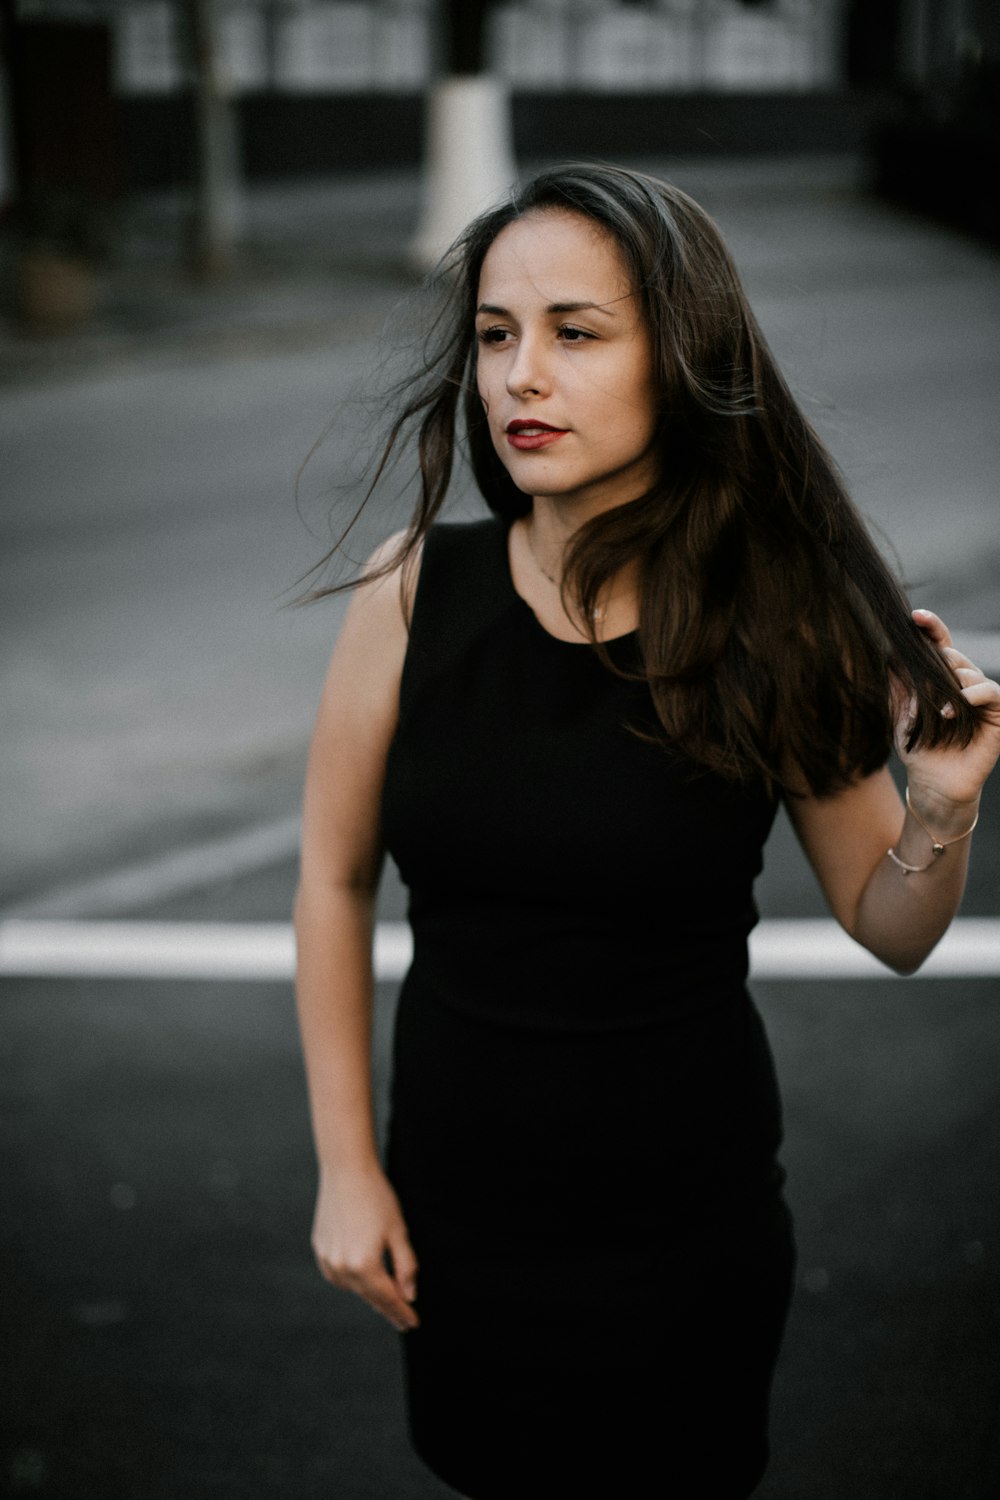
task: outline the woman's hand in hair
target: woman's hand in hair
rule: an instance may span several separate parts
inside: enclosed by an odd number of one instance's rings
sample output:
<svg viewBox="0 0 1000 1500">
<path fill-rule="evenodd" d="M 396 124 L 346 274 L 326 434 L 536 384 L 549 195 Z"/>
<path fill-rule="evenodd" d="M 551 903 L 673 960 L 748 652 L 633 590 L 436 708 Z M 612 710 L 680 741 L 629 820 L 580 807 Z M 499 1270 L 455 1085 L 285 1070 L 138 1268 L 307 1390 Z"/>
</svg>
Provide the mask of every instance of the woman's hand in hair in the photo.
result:
<svg viewBox="0 0 1000 1500">
<path fill-rule="evenodd" d="M 954 646 L 950 632 L 942 620 L 929 610 L 913 610 L 914 621 L 937 647 L 955 677 L 961 696 L 979 711 L 979 725 L 969 745 L 943 745 L 931 748 L 919 746 L 909 753 L 901 743 L 897 747 L 908 774 L 911 800 L 919 817 L 924 818 L 942 840 L 960 834 L 975 815 L 975 809 L 983 785 L 1000 757 L 1000 686 Z M 905 739 L 905 712 L 901 717 L 899 740 Z M 941 712 L 948 717 L 955 711 L 946 703 Z"/>
<path fill-rule="evenodd" d="M 976 711 L 976 725 L 970 742 L 906 748 L 914 706 L 896 686 L 897 749 L 908 771 L 910 811 L 907 815 L 887 767 L 863 778 L 833 796 L 801 796 L 788 799 L 788 809 L 806 853 L 815 870 L 834 915 L 848 933 L 888 966 L 902 974 L 914 973 L 944 934 L 962 899 L 971 842 L 965 837 L 976 820 L 981 788 L 1000 755 L 1000 688 L 954 648 L 943 621 L 924 610 L 913 617 L 941 652 L 955 678 L 959 692 Z M 954 846 L 939 860 L 932 851 L 931 841 Z"/>
<path fill-rule="evenodd" d="M 412 1331 L 420 1322 L 412 1305 L 416 1297 L 417 1262 L 396 1194 L 379 1166 L 355 1171 L 322 1171 L 310 1241 L 321 1273 L 332 1285 L 357 1294 L 401 1332 Z"/>
</svg>

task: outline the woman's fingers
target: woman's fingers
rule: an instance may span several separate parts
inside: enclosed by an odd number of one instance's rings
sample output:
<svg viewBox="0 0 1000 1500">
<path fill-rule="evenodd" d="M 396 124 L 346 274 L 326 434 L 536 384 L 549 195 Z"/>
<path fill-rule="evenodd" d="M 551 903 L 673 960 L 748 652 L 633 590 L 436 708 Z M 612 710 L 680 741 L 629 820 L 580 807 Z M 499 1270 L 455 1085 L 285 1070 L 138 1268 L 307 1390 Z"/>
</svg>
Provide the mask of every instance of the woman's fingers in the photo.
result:
<svg viewBox="0 0 1000 1500">
<path fill-rule="evenodd" d="M 947 661 L 957 682 L 961 694 L 970 704 L 974 701 L 969 695 L 970 689 L 986 680 L 982 671 L 953 648 L 946 648 L 942 653 Z M 946 718 L 954 718 L 955 710 L 952 702 L 946 702 L 941 709 L 942 716 Z"/>
<path fill-rule="evenodd" d="M 415 1300 L 417 1264 L 398 1199 L 382 1170 L 364 1169 L 360 1171 L 321 1171 L 311 1242 L 316 1260 L 323 1277 L 335 1286 L 359 1296 L 401 1331 L 410 1331 L 420 1322 L 410 1303 Z"/>
<path fill-rule="evenodd" d="M 321 1272 L 327 1280 L 340 1289 L 350 1291 L 364 1300 L 401 1332 L 409 1331 L 419 1325 L 419 1319 L 401 1294 L 393 1278 L 378 1260 L 352 1263 L 320 1256 L 318 1260 Z"/>
<path fill-rule="evenodd" d="M 1000 696 L 1000 685 L 992 679 L 988 678 L 982 669 L 955 648 L 946 648 L 943 653 L 950 666 L 959 685 L 963 697 L 971 704 L 981 706 L 994 704 Z"/>
<path fill-rule="evenodd" d="M 938 648 L 952 671 L 963 697 L 973 706 L 995 707 L 1000 701 L 1000 686 L 986 675 L 969 657 L 954 645 L 947 627 L 938 615 L 926 609 L 912 610 L 912 618 L 925 632 Z M 941 710 L 943 716 L 954 717 L 954 707 L 948 702 Z"/>
<path fill-rule="evenodd" d="M 997 711 L 991 716 L 995 719 L 1000 712 L 1000 683 L 987 678 L 980 673 L 977 680 L 962 688 L 962 695 L 972 706 L 987 707 Z"/>
<path fill-rule="evenodd" d="M 953 645 L 951 634 L 941 618 L 932 611 L 923 608 L 912 610 L 912 617 L 915 622 L 939 648 L 947 648 Z"/>
<path fill-rule="evenodd" d="M 964 672 L 972 673 L 975 677 L 981 677 L 985 675 L 975 662 L 955 646 L 942 648 L 941 654 L 952 669 L 957 674 Z"/>
<path fill-rule="evenodd" d="M 419 1322 L 416 1314 L 402 1296 L 393 1278 L 383 1265 L 357 1274 L 349 1285 L 349 1289 L 359 1295 L 384 1317 L 400 1332 L 407 1332 L 417 1327 Z"/>
<path fill-rule="evenodd" d="M 401 1295 L 408 1304 L 416 1301 L 418 1262 L 404 1227 L 400 1225 L 398 1229 L 390 1233 L 388 1246 L 392 1272 L 395 1283 Z"/>
</svg>

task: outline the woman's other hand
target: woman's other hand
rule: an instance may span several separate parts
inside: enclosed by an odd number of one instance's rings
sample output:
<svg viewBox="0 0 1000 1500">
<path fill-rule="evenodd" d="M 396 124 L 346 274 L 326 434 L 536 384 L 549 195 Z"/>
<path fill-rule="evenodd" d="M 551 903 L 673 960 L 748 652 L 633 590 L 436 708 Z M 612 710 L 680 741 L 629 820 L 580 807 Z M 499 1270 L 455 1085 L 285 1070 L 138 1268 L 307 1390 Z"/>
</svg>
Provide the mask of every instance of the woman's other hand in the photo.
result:
<svg viewBox="0 0 1000 1500">
<path fill-rule="evenodd" d="M 321 1273 L 331 1284 L 360 1296 L 402 1333 L 420 1325 L 412 1304 L 416 1297 L 417 1263 L 397 1196 L 382 1171 L 376 1167 L 366 1170 L 333 1174 L 322 1170 L 310 1241 Z"/>
<path fill-rule="evenodd" d="M 901 713 L 897 739 L 897 750 L 907 770 L 911 799 L 919 813 L 941 838 L 949 838 L 971 822 L 983 785 L 1000 756 L 1000 687 L 954 646 L 950 632 L 942 620 L 930 610 L 913 610 L 913 619 L 941 653 L 956 678 L 961 694 L 970 704 L 984 710 L 972 741 L 966 746 L 917 747 L 910 753 L 905 748 L 906 712 Z M 947 715 L 952 712 L 948 704 L 941 710 Z"/>
<path fill-rule="evenodd" d="M 975 823 L 982 786 L 1000 755 L 1000 688 L 954 647 L 945 624 L 929 611 L 919 610 L 913 616 L 953 671 L 960 693 L 980 711 L 975 731 L 968 745 L 905 748 L 913 711 L 902 690 L 896 692 L 897 749 L 908 775 L 910 811 L 906 814 L 888 769 L 884 767 L 831 797 L 795 796 L 788 799 L 788 810 L 834 915 L 850 936 L 898 973 L 913 974 L 945 932 L 961 901 L 968 863 L 969 833 Z M 948 849 L 947 858 L 936 859 L 930 844 L 939 842 Z"/>
</svg>

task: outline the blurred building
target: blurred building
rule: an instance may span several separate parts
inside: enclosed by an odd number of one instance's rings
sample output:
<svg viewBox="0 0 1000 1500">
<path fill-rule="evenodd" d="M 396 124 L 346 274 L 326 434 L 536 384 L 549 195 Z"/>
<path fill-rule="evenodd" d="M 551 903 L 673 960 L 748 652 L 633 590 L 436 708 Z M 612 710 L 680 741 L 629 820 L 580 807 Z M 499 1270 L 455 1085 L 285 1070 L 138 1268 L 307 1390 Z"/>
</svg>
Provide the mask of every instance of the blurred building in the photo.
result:
<svg viewBox="0 0 1000 1500">
<path fill-rule="evenodd" d="M 644 5 L 613 0 L 522 0 L 491 7 L 488 45 L 493 67 L 517 89 L 627 91 L 659 90 L 828 89 L 844 82 L 841 39 L 845 0 L 779 0 L 749 5 L 740 0 L 652 0 Z M 231 0 L 220 8 L 219 43 L 223 67 L 233 89 L 242 93 L 273 90 L 301 93 L 369 90 L 390 92 L 423 88 L 434 67 L 433 0 Z M 134 0 L 107 8 L 113 26 L 117 85 L 127 95 L 171 92 L 183 82 L 182 51 L 178 41 L 179 9 L 169 0 Z M 20 7 L 22 12 L 51 13 L 74 0 L 31 0 Z"/>
<path fill-rule="evenodd" d="M 582 154 L 649 156 L 663 153 L 858 150 L 906 111 L 947 113 L 982 90 L 1000 52 L 1000 9 L 993 0 L 577 0 L 510 0 L 488 6 L 487 51 L 490 66 L 512 86 L 515 149 L 522 159 Z M 251 178 L 412 163 L 420 159 L 424 86 L 440 69 L 436 0 L 211 0 L 219 87 L 234 100 L 244 172 Z M 199 0 L 0 0 L 7 36 L 0 97 L 46 93 L 52 106 L 51 71 L 10 84 L 10 35 L 37 27 L 78 29 L 80 68 L 90 70 L 89 114 L 96 119 L 100 94 L 110 96 L 118 144 L 114 173 L 125 189 L 181 181 L 188 175 L 192 148 L 188 19 Z"/>
</svg>

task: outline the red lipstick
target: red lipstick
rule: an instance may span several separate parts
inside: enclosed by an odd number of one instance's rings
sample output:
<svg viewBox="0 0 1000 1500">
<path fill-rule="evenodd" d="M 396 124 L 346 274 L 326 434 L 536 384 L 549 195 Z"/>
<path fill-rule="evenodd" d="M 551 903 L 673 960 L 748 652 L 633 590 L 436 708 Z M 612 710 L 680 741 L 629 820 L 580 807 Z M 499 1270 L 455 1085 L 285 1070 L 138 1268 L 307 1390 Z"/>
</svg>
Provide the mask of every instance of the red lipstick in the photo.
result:
<svg viewBox="0 0 1000 1500">
<path fill-rule="evenodd" d="M 508 442 L 518 450 L 527 451 L 545 447 L 564 435 L 566 429 L 558 429 L 540 421 L 528 419 L 517 419 L 507 424 L 506 433 Z"/>
</svg>

